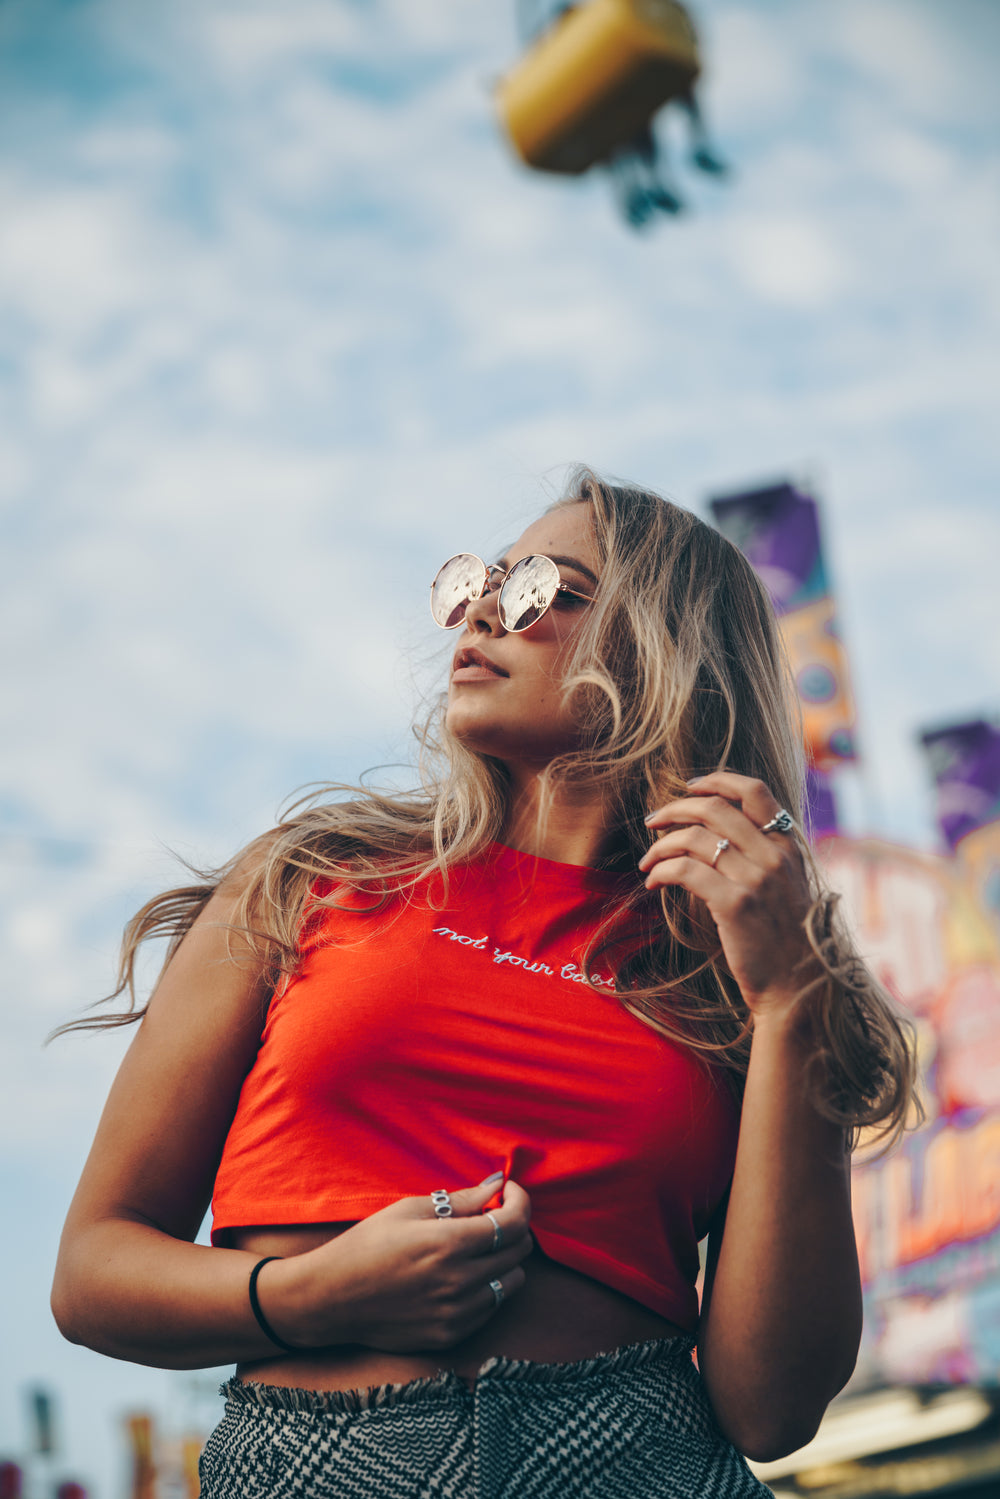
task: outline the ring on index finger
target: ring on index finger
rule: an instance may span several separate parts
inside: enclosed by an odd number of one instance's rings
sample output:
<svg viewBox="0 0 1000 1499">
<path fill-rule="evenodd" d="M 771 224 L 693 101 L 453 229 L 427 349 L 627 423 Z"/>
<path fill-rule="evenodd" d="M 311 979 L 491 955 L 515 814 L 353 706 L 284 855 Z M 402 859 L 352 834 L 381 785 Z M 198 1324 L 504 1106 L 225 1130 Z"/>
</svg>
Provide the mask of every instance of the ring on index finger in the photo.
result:
<svg viewBox="0 0 1000 1499">
<path fill-rule="evenodd" d="M 498 1279 L 494 1279 L 489 1282 L 489 1288 L 493 1295 L 495 1308 L 499 1308 L 505 1298 L 505 1294 L 502 1282 Z"/>
<path fill-rule="evenodd" d="M 788 834 L 794 831 L 795 824 L 791 815 L 786 809 L 782 808 L 764 825 L 760 828 L 761 832 L 766 834 L 776 832 L 783 834 Z"/>
<path fill-rule="evenodd" d="M 503 1241 L 503 1228 L 492 1212 L 487 1212 L 483 1215 L 489 1219 L 493 1227 L 493 1237 L 491 1247 L 489 1252 L 494 1253 L 498 1252 L 502 1245 Z"/>
<path fill-rule="evenodd" d="M 445 1189 L 439 1189 L 430 1193 L 430 1198 L 432 1203 L 435 1216 L 442 1219 L 453 1216 L 453 1209 L 449 1194 Z"/>
</svg>

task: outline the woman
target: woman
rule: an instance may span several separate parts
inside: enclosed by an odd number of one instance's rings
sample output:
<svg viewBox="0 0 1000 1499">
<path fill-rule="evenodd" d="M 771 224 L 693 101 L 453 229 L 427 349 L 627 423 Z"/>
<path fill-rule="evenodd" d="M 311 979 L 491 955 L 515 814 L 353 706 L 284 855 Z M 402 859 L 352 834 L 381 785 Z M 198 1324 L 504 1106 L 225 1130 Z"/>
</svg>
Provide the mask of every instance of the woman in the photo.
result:
<svg viewBox="0 0 1000 1499">
<path fill-rule="evenodd" d="M 643 491 L 610 486 L 581 470 L 567 497 L 534 522 L 493 569 L 464 553 L 448 562 L 431 591 L 436 619 L 457 633 L 447 697 L 424 734 L 425 789 L 408 797 L 358 793 L 352 801 L 304 807 L 212 880 L 151 901 L 127 931 L 120 993 L 144 936 L 171 933 L 172 952 L 148 1007 L 112 1019 L 143 1021 L 115 1084 L 66 1227 L 52 1303 L 64 1335 L 113 1356 L 177 1369 L 237 1362 L 225 1416 L 203 1457 L 204 1495 L 733 1495 L 763 1492 L 739 1454 L 771 1459 L 806 1442 L 854 1365 L 860 1333 L 860 1294 L 849 1201 L 849 1147 L 861 1125 L 898 1133 L 910 1098 L 912 1061 L 898 1022 L 845 941 L 785 808 L 799 806 L 800 756 L 774 619 L 762 588 L 739 552 L 690 514 Z M 694 1291 L 698 1239 L 711 1230 L 700 1318 Z M 192 1244 L 214 1187 L 213 1248 Z"/>
</svg>

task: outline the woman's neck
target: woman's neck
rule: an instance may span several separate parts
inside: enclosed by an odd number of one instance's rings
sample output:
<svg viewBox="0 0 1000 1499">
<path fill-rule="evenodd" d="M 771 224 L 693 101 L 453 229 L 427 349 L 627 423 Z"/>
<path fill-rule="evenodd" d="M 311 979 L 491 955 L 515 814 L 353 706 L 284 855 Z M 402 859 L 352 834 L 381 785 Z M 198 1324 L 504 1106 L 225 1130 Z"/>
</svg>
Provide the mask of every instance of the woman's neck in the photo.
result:
<svg viewBox="0 0 1000 1499">
<path fill-rule="evenodd" d="M 518 851 L 557 862 L 593 868 L 605 864 L 613 850 L 616 839 L 605 795 L 598 786 L 558 787 L 546 797 L 545 816 L 538 819 L 542 795 L 538 775 L 512 775 L 511 801 L 501 832 L 502 843 Z"/>
</svg>

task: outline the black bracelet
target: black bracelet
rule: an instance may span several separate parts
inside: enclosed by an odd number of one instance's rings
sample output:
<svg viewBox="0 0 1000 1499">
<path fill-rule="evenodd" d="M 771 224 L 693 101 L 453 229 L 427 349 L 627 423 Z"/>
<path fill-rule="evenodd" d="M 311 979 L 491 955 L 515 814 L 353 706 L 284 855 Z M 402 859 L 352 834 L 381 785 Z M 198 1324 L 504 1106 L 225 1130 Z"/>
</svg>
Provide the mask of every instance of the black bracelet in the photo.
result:
<svg viewBox="0 0 1000 1499">
<path fill-rule="evenodd" d="M 270 1326 L 260 1306 L 257 1291 L 257 1282 L 260 1271 L 267 1263 L 283 1258 L 279 1256 L 269 1256 L 258 1261 L 251 1271 L 249 1281 L 249 1297 L 250 1305 L 258 1325 L 271 1342 L 284 1351 L 291 1353 L 308 1353 L 316 1350 L 298 1348 L 286 1342 L 277 1335 Z"/>
</svg>

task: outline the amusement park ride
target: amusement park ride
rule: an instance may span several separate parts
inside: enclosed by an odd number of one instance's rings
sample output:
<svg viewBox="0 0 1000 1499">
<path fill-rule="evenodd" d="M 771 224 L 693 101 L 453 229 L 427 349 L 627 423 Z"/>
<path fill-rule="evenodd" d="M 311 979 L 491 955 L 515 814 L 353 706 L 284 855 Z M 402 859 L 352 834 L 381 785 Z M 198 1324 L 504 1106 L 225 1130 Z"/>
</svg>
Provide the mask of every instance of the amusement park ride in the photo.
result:
<svg viewBox="0 0 1000 1499">
<path fill-rule="evenodd" d="M 498 85 L 497 102 L 503 126 L 519 157 L 531 169 L 576 176 L 598 166 L 610 171 L 622 214 L 633 228 L 644 226 L 657 211 L 676 215 L 684 206 L 666 164 L 663 142 L 654 134 L 654 116 L 668 105 L 677 106 L 687 117 L 692 165 L 719 178 L 728 170 L 710 146 L 694 88 L 702 71 L 697 36 L 687 9 L 675 0 L 518 0 L 518 22 L 527 51 Z"/>
</svg>

